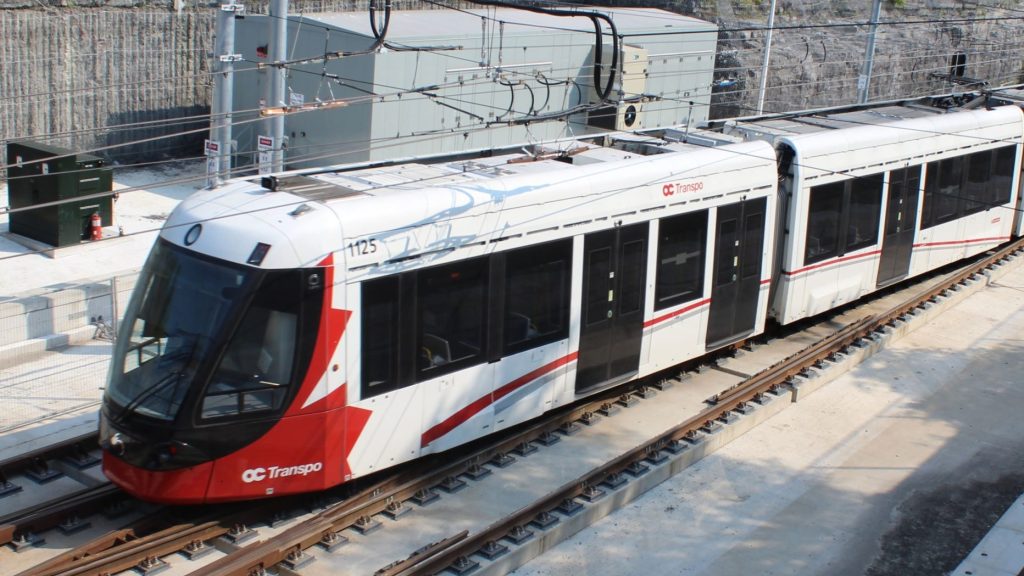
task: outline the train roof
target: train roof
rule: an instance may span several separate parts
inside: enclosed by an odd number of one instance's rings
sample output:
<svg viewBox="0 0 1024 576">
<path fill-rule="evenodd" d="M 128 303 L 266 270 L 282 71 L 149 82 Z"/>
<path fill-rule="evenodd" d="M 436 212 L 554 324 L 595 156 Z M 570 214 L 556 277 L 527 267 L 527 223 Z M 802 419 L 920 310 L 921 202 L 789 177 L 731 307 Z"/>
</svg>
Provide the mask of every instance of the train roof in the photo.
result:
<svg viewBox="0 0 1024 576">
<path fill-rule="evenodd" d="M 428 159 L 359 169 L 340 169 L 296 172 L 274 177 L 274 190 L 290 193 L 308 200 L 330 203 L 334 201 L 398 191 L 423 190 L 470 185 L 500 178 L 532 175 L 547 178 L 561 172 L 577 170 L 583 166 L 620 162 L 667 153 L 698 152 L 706 149 L 705 145 L 687 143 L 680 138 L 674 139 L 630 133 L 617 133 L 600 139 L 578 140 L 501 152 L 491 155 L 432 162 Z M 265 184 L 262 180 L 253 178 L 248 182 Z M 731 143 L 741 142 L 734 138 Z"/>
</svg>

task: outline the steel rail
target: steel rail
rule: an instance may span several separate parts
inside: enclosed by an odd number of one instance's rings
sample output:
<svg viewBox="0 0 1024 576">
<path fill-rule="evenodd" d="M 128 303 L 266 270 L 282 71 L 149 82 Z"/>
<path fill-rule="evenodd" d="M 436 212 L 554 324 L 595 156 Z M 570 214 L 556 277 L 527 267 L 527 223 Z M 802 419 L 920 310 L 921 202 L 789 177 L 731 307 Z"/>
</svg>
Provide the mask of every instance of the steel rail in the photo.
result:
<svg viewBox="0 0 1024 576">
<path fill-rule="evenodd" d="M 135 530 L 120 530 L 102 537 L 100 541 L 109 540 L 112 546 L 92 554 L 78 555 L 84 552 L 81 548 L 75 550 L 71 558 L 59 557 L 40 565 L 21 572 L 17 576 L 42 576 L 46 575 L 79 576 L 90 574 L 113 574 L 131 569 L 147 558 L 159 557 L 181 551 L 194 542 L 203 542 L 223 535 L 230 531 L 231 524 L 217 520 L 203 522 L 174 525 L 147 536 L 135 538 Z M 102 542 L 93 541 L 94 547 L 102 546 Z"/>
<path fill-rule="evenodd" d="M 14 513 L 0 519 L 0 544 L 12 543 L 17 536 L 30 532 L 38 532 L 50 529 L 59 525 L 70 517 L 76 516 L 81 517 L 91 514 L 101 509 L 123 494 L 119 488 L 108 482 L 96 486 L 85 488 L 72 494 L 63 496 Z"/>
<path fill-rule="evenodd" d="M 94 431 L 80 435 L 9 458 L 0 462 L 0 473 L 10 476 L 24 471 L 36 465 L 39 460 L 50 460 L 77 453 L 94 449 L 98 447 L 98 433 Z"/>
</svg>

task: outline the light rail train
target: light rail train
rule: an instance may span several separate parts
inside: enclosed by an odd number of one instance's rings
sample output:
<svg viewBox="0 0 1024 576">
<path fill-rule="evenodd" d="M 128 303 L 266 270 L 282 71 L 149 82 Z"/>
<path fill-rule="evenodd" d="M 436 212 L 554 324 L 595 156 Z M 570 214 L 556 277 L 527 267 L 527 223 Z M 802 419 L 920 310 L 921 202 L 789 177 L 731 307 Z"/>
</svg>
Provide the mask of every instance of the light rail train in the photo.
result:
<svg viewBox="0 0 1024 576">
<path fill-rule="evenodd" d="M 726 122 L 707 130 L 616 133 L 519 149 L 243 178 L 189 197 L 173 212 L 146 263 L 120 329 L 100 417 L 105 474 L 117 484 L 142 499 L 172 503 L 203 503 L 316 491 L 508 428 L 621 382 L 643 378 L 762 332 L 769 319 L 784 324 L 822 313 L 889 285 L 986 250 L 1020 233 L 1019 196 L 1024 115 L 1018 105 L 993 106 L 980 95 L 974 102 L 928 99 Z"/>
</svg>

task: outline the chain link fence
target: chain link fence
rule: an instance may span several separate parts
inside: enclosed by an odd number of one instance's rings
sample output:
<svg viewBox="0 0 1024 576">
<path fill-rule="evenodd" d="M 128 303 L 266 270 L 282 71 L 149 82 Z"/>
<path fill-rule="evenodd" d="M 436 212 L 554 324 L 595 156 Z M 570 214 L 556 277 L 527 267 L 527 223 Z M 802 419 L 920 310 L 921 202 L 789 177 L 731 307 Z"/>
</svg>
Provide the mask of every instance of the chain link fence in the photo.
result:
<svg viewBox="0 0 1024 576">
<path fill-rule="evenodd" d="M 78 411 L 97 405 L 101 397 L 118 323 L 136 282 L 138 270 L 109 277 L 12 297 L 0 297 L 0 408 L 0 433 L 22 428 L 60 415 Z"/>
</svg>

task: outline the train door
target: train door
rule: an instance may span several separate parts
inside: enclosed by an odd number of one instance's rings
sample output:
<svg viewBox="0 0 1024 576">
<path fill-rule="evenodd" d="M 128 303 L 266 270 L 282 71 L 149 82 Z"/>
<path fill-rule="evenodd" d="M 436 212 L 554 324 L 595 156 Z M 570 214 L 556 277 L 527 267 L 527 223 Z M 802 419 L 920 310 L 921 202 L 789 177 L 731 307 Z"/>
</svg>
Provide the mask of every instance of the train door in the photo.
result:
<svg viewBox="0 0 1024 576">
<path fill-rule="evenodd" d="M 718 347 L 753 332 L 757 315 L 760 286 L 765 225 L 766 198 L 759 198 L 719 207 L 717 213 L 714 266 L 706 345 L 709 349 Z"/>
<path fill-rule="evenodd" d="M 578 392 L 597 385 L 625 378 L 637 372 L 639 366 L 644 308 L 648 223 L 642 223 L 586 235 L 584 246 L 584 278 L 579 351 L 577 366 L 576 388 Z"/>
<path fill-rule="evenodd" d="M 920 165 L 904 169 L 895 170 L 890 173 L 889 191 L 879 268 L 876 284 L 880 286 L 892 283 L 905 277 L 909 271 L 917 217 L 918 196 L 920 185 Z"/>
<path fill-rule="evenodd" d="M 1017 197 L 1016 197 L 1013 224 L 1011 230 L 1011 234 L 1017 237 L 1024 236 L 1024 211 L 1021 210 L 1024 208 L 1024 147 L 1021 147 L 1021 153 L 1018 158 L 1018 163 L 1020 170 L 1018 177 Z"/>
</svg>

